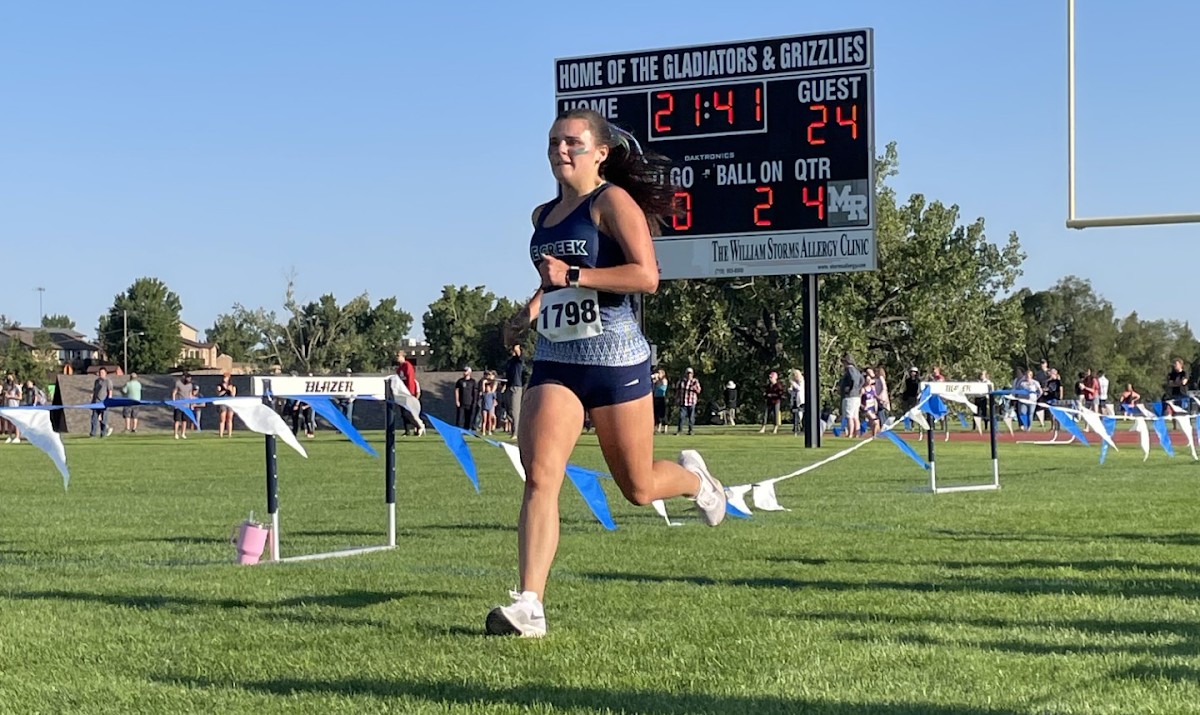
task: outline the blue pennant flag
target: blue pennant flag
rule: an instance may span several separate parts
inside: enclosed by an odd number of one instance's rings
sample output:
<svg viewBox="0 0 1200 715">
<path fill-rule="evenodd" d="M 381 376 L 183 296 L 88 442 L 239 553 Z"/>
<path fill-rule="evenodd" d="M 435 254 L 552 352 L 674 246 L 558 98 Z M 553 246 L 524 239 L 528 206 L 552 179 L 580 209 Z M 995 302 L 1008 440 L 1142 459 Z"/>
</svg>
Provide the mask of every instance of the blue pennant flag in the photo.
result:
<svg viewBox="0 0 1200 715">
<path fill-rule="evenodd" d="M 568 463 L 566 470 L 566 474 L 585 501 L 592 513 L 606 529 L 613 530 L 617 528 L 612 518 L 605 494 L 599 482 L 599 472 Z"/>
<path fill-rule="evenodd" d="M 1154 420 L 1154 427 L 1159 441 L 1164 450 L 1169 456 L 1174 457 L 1175 453 L 1169 436 L 1169 432 L 1164 418 L 1160 416 Z M 1161 408 L 1161 403 L 1157 403 L 1156 406 Z"/>
<path fill-rule="evenodd" d="M 361 448 L 372 456 L 377 457 L 377 453 L 346 417 L 341 410 L 334 405 L 330 397 L 322 396 L 307 395 L 303 397 L 305 402 L 311 406 L 316 414 L 321 416 L 333 426 L 348 437 L 350 441 Z"/>
<path fill-rule="evenodd" d="M 1163 417 L 1163 402 L 1160 401 L 1152 403 L 1152 408 L 1155 415 L 1159 417 Z"/>
<path fill-rule="evenodd" d="M 746 519 L 750 519 L 751 515 L 743 511 L 736 507 L 727 499 L 726 502 L 726 514 L 737 518 Z"/>
<path fill-rule="evenodd" d="M 886 430 L 881 433 L 923 469 L 927 470 L 929 467 L 928 463 L 922 458 L 910 444 L 892 430 Z"/>
<path fill-rule="evenodd" d="M 926 411 L 935 421 L 943 418 L 947 415 L 949 410 L 943 399 L 937 395 L 931 395 L 926 404 Z"/>
<path fill-rule="evenodd" d="M 965 413 L 961 412 L 957 412 L 958 417 L 961 424 L 964 428 L 969 428 L 970 426 L 966 417 Z"/>
<path fill-rule="evenodd" d="M 1085 435 L 1073 419 L 1073 417 L 1058 407 L 1048 405 L 1049 410 L 1055 420 L 1065 429 L 1077 439 L 1085 446 L 1091 446 Z"/>
<path fill-rule="evenodd" d="M 183 400 L 170 400 L 164 401 L 164 404 L 169 405 L 183 413 L 194 425 L 198 429 L 201 427 L 195 414 L 188 405 L 195 402 L 193 399 L 189 398 Z"/>
<path fill-rule="evenodd" d="M 911 417 L 906 413 L 903 418 L 903 422 L 904 426 L 907 431 L 911 431 L 913 423 Z"/>
<path fill-rule="evenodd" d="M 471 453 L 463 436 L 472 432 L 448 424 L 427 413 L 422 414 L 429 420 L 448 448 L 455 457 L 466 475 L 471 481 L 477 493 L 480 491 L 476 466 Z"/>
<path fill-rule="evenodd" d="M 1102 424 L 1107 434 L 1111 436 L 1115 434 L 1116 418 L 1111 416 L 1106 416 L 1102 418 Z M 1108 442 L 1104 441 L 1102 444 L 1101 448 L 1100 465 L 1104 464 L 1109 447 Z"/>
</svg>

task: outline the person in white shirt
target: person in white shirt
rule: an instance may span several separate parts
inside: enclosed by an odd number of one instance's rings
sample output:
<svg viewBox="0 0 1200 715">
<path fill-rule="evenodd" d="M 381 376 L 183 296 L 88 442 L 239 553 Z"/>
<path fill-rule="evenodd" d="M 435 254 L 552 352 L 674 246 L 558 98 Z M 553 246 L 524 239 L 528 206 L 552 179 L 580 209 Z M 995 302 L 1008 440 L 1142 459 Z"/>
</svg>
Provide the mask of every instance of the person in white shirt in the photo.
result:
<svg viewBox="0 0 1200 715">
<path fill-rule="evenodd" d="M 1099 386 L 1098 390 L 1099 406 L 1099 412 L 1106 415 L 1112 415 L 1113 411 L 1109 404 L 1109 380 L 1102 369 L 1098 374 L 1098 380 Z"/>
</svg>

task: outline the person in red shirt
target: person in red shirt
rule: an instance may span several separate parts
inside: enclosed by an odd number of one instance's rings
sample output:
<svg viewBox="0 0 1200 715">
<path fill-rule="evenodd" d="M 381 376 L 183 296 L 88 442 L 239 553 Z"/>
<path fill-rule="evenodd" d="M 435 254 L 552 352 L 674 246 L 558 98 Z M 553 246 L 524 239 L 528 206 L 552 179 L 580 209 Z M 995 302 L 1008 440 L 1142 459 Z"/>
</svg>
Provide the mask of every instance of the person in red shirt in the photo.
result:
<svg viewBox="0 0 1200 715">
<path fill-rule="evenodd" d="M 412 363 L 407 360 L 406 351 L 400 349 L 397 353 L 394 363 L 395 372 L 400 378 L 405 388 L 415 397 L 419 397 L 419 389 L 415 375 L 415 368 Z M 424 426 L 416 420 L 408 410 L 401 407 L 400 410 L 403 421 L 406 436 L 413 434 L 420 437 L 424 432 Z"/>
</svg>

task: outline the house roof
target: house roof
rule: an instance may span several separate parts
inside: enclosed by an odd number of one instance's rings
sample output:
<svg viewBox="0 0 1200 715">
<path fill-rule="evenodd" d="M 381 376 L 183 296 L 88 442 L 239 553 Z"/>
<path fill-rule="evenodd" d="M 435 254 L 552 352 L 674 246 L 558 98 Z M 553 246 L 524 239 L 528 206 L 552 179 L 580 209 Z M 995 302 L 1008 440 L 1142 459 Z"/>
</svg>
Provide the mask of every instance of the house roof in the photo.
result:
<svg viewBox="0 0 1200 715">
<path fill-rule="evenodd" d="M 86 340 L 83 334 L 70 329 L 58 328 L 38 328 L 19 328 L 0 330 L 0 333 L 20 342 L 31 349 L 36 347 L 34 343 L 34 336 L 38 333 L 45 333 L 55 347 L 61 350 L 84 351 L 99 351 L 99 346 Z"/>
</svg>

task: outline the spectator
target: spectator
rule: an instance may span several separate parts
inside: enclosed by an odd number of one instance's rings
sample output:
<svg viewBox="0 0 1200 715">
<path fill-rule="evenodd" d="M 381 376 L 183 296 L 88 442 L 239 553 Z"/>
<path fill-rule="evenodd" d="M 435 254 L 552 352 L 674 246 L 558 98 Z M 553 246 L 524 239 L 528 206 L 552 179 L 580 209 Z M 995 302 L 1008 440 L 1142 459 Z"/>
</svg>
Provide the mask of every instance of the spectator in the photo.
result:
<svg viewBox="0 0 1200 715">
<path fill-rule="evenodd" d="M 454 395 L 456 410 L 456 426 L 468 430 L 472 429 L 472 421 L 474 414 L 475 401 L 477 393 L 477 382 L 472 375 L 472 369 L 468 366 L 463 368 L 463 376 L 456 381 L 454 388 Z"/>
<path fill-rule="evenodd" d="M 660 368 L 653 375 L 653 390 L 652 395 L 655 426 L 655 433 L 668 433 L 668 414 L 667 397 L 670 386 L 666 371 Z"/>
<path fill-rule="evenodd" d="M 1135 391 L 1131 383 L 1127 383 L 1125 390 L 1119 395 L 1119 401 L 1123 408 L 1126 414 L 1132 413 L 1136 412 L 1135 408 L 1138 404 L 1140 400 L 1140 394 Z"/>
<path fill-rule="evenodd" d="M 679 420 L 676 435 L 680 434 L 686 421 L 689 436 L 693 434 L 695 422 L 695 413 L 699 395 L 702 389 L 699 381 L 694 376 L 693 368 L 687 367 L 684 378 L 678 383 L 676 398 L 679 409 Z"/>
<path fill-rule="evenodd" d="M 1094 412 L 1099 412 L 1100 390 L 1099 382 L 1092 369 L 1089 368 L 1085 371 L 1082 385 L 1083 391 L 1083 406 Z"/>
<path fill-rule="evenodd" d="M 876 376 L 873 368 L 867 367 L 863 379 L 863 386 L 861 394 L 861 413 L 866 422 L 872 437 L 877 436 L 880 424 L 876 386 Z"/>
<path fill-rule="evenodd" d="M 101 367 L 93 384 L 91 403 L 100 403 L 112 397 L 113 391 L 112 381 L 108 376 L 106 368 Z M 98 436 L 102 438 L 111 435 L 112 431 L 107 422 L 107 409 L 102 406 L 92 410 L 90 430 L 89 436 L 94 437 Z"/>
<path fill-rule="evenodd" d="M 984 384 L 988 394 L 976 395 L 973 400 L 976 410 L 976 414 L 979 420 L 976 425 L 982 425 L 982 423 L 990 418 L 989 403 L 989 394 L 994 390 L 994 386 L 988 375 L 987 370 L 980 370 L 977 381 Z"/>
<path fill-rule="evenodd" d="M 916 405 L 919 398 L 920 390 L 920 384 L 919 369 L 914 366 L 909 368 L 904 380 L 904 385 L 902 395 L 902 409 L 905 415 L 912 410 Z"/>
<path fill-rule="evenodd" d="M 231 407 L 226 404 L 219 404 L 218 408 L 219 422 L 219 430 L 218 434 L 219 438 L 226 435 L 226 430 L 229 437 L 232 437 L 232 433 L 234 425 L 234 413 Z M 230 372 L 225 372 L 222 377 L 222 381 L 217 386 L 215 395 L 219 398 L 224 398 L 235 397 L 237 392 L 236 387 L 232 384 Z"/>
<path fill-rule="evenodd" d="M 405 350 L 399 350 L 393 365 L 395 372 L 404 387 L 413 397 L 420 398 L 420 388 L 416 378 L 415 366 L 407 360 L 407 354 Z M 398 405 L 397 408 L 400 413 L 405 435 L 410 436 L 414 434 L 419 437 L 425 433 L 424 424 L 403 407 Z"/>
<path fill-rule="evenodd" d="M 143 384 L 139 380 L 137 373 L 131 373 L 126 383 L 122 388 L 122 394 L 127 398 L 132 400 L 141 401 L 142 399 Z M 139 420 L 139 405 L 128 405 L 122 408 L 122 413 L 125 424 L 125 431 L 131 433 L 136 433 Z"/>
<path fill-rule="evenodd" d="M 768 382 L 764 390 L 765 407 L 763 415 L 763 421 L 759 433 L 764 433 L 768 424 L 773 424 L 773 434 L 777 433 L 781 420 L 780 407 L 786 393 L 786 388 L 779 382 L 777 372 L 771 371 L 768 376 Z"/>
<path fill-rule="evenodd" d="M 1110 382 L 1104 370 L 1100 370 L 1097 377 L 1098 389 L 1098 401 L 1099 410 L 1102 414 L 1109 415 L 1113 412 L 1109 404 L 1110 398 L 1109 396 Z"/>
<path fill-rule="evenodd" d="M 495 431 L 496 417 L 497 379 L 495 371 L 487 371 L 481 385 L 480 399 L 482 420 L 481 429 L 483 435 L 490 435 Z"/>
<path fill-rule="evenodd" d="M 171 395 L 172 401 L 189 399 L 192 394 L 191 375 L 185 370 L 174 383 Z M 188 416 L 180 406 L 176 406 L 173 415 L 173 431 L 175 439 L 186 439 L 186 424 L 188 420 Z"/>
<path fill-rule="evenodd" d="M 21 405 L 23 394 L 21 384 L 16 378 L 14 373 L 10 372 L 6 376 L 3 384 L 0 388 L 0 403 L 5 407 L 17 407 Z M 15 423 L 5 420 L 6 443 L 20 443 L 20 432 Z"/>
<path fill-rule="evenodd" d="M 861 397 L 864 384 L 864 379 L 851 354 L 847 353 L 842 356 L 843 374 L 838 383 L 839 394 L 842 400 L 841 409 L 842 415 L 848 422 L 848 435 L 853 437 L 859 435 L 861 428 L 860 414 L 861 408 Z M 935 367 L 935 375 L 941 374 Z"/>
<path fill-rule="evenodd" d="M 789 390 L 789 403 L 793 426 L 792 430 L 793 436 L 800 436 L 805 400 L 805 383 L 802 371 L 798 369 L 792 369 Z"/>
<path fill-rule="evenodd" d="M 524 364 L 522 354 L 522 348 L 520 344 L 514 344 L 505 367 L 506 397 L 506 405 L 511 421 L 510 439 L 517 439 L 519 427 L 519 421 L 524 385 Z"/>
<path fill-rule="evenodd" d="M 1033 370 L 1027 370 L 1016 382 L 1012 388 L 1019 394 L 1014 395 L 1021 431 L 1028 431 L 1032 416 L 1033 406 L 1037 404 L 1042 392 L 1041 384 L 1035 379 Z"/>
<path fill-rule="evenodd" d="M 736 418 L 738 399 L 737 384 L 731 380 L 725 384 L 724 397 L 725 409 L 723 423 L 728 426 L 734 426 L 736 423 Z"/>
<path fill-rule="evenodd" d="M 1056 406 L 1064 400 L 1064 390 L 1061 378 L 1057 369 L 1051 368 L 1049 372 L 1049 376 L 1042 387 L 1043 391 L 1039 397 L 1039 409 L 1050 415 L 1051 430 L 1057 431 L 1061 426 L 1046 407 L 1051 406 Z"/>
<path fill-rule="evenodd" d="M 1164 415 L 1170 415 L 1183 410 L 1183 400 L 1187 398 L 1188 375 L 1184 368 L 1184 361 L 1178 357 L 1173 360 L 1172 367 L 1168 374 L 1166 384 L 1166 397 L 1164 407 Z"/>
<path fill-rule="evenodd" d="M 298 436 L 300 427 L 303 427 L 307 438 L 311 439 L 315 437 L 315 419 L 312 406 L 305 402 L 300 400 L 291 400 L 292 432 Z"/>
<path fill-rule="evenodd" d="M 207 406 L 205 402 L 196 402 L 191 406 L 196 417 L 195 423 L 192 428 L 196 431 L 201 430 L 203 409 Z M 198 384 L 193 384 L 191 398 L 198 399 L 203 397 L 200 388 Z M 188 424 L 185 420 L 184 426 L 185 438 Z"/>
<path fill-rule="evenodd" d="M 1042 359 L 1040 362 L 1039 367 L 1034 376 L 1034 377 L 1044 391 L 1048 381 L 1051 377 L 1051 370 L 1046 359 Z"/>
<path fill-rule="evenodd" d="M 889 388 L 887 383 L 885 365 L 879 364 L 875 369 L 875 382 L 876 394 L 878 405 L 878 413 L 881 425 L 886 425 L 889 419 L 891 410 L 891 404 Z"/>
</svg>

